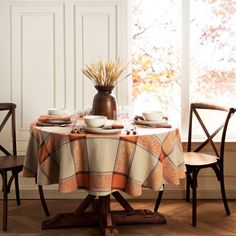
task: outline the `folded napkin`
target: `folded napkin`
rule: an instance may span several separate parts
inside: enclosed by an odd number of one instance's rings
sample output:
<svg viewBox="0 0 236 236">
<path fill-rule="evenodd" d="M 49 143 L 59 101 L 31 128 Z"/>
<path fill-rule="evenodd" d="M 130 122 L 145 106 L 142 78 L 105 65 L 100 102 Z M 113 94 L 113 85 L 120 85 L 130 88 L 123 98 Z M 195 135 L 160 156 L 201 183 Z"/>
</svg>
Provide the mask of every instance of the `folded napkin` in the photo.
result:
<svg viewBox="0 0 236 236">
<path fill-rule="evenodd" d="M 45 115 L 41 115 L 38 119 L 39 122 L 43 122 L 58 121 L 64 121 L 66 122 L 71 121 L 71 116 L 68 115 L 64 116 L 57 116 Z"/>
<path fill-rule="evenodd" d="M 49 123 L 38 121 L 36 123 L 37 126 L 44 126 L 48 127 L 53 126 L 59 126 L 62 124 L 53 123 Z"/>
<path fill-rule="evenodd" d="M 121 124 L 112 124 L 110 125 L 106 125 L 101 128 L 105 129 L 122 129 L 125 127 Z"/>
</svg>

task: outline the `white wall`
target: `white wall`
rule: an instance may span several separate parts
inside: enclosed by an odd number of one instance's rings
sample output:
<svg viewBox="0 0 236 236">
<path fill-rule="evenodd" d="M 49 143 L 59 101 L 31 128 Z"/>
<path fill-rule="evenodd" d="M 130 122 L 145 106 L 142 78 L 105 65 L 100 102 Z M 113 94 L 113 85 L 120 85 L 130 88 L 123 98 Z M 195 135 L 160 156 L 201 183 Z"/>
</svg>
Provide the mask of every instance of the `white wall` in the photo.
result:
<svg viewBox="0 0 236 236">
<path fill-rule="evenodd" d="M 54 0 L 48 1 L 44 0 L 0 0 L 0 102 L 7 102 L 11 101 L 17 104 L 17 132 L 18 152 L 25 154 L 29 135 L 29 125 L 38 116 L 47 112 L 48 107 L 65 107 L 71 111 L 78 110 L 90 106 L 95 90 L 91 82 L 82 76 L 81 69 L 85 63 L 91 62 L 101 59 L 120 57 L 125 63 L 130 59 L 129 30 L 128 26 L 130 18 L 129 11 L 130 1 L 126 0 Z M 226 162 L 226 186 L 230 198 L 236 198 L 236 162 L 235 157 L 236 149 L 234 145 L 230 144 L 227 150 L 228 158 Z M 206 172 L 201 175 L 199 187 L 201 197 L 219 198 L 218 185 L 211 173 Z M 32 179 L 20 178 L 22 197 L 29 198 L 38 198 L 37 187 Z M 123 81 L 116 88 L 118 103 L 123 104 L 128 101 L 128 90 L 127 82 Z M 82 191 L 66 195 L 57 193 L 56 186 L 46 187 L 46 196 L 50 198 L 67 197 L 81 197 Z M 169 186 L 164 197 L 183 198 L 184 180 L 182 185 L 178 187 Z M 5 133 L 0 137 L 0 143 L 10 143 L 9 134 Z M 144 198 L 156 197 L 156 193 L 145 191 Z"/>
</svg>

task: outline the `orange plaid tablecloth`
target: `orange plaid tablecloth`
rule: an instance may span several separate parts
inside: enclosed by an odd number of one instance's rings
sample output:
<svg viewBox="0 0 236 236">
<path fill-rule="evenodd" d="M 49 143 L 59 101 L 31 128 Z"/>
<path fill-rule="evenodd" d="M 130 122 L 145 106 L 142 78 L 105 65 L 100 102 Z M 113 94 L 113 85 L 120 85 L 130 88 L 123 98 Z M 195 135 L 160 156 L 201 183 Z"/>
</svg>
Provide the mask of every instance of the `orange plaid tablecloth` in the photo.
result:
<svg viewBox="0 0 236 236">
<path fill-rule="evenodd" d="M 124 131 L 119 134 L 112 134 L 102 135 L 82 133 L 78 134 L 71 133 L 71 127 L 35 127 L 31 128 L 31 135 L 29 140 L 23 172 L 24 177 L 37 177 L 38 184 L 45 185 L 59 183 L 58 188 L 60 192 L 71 192 L 77 189 L 86 189 L 91 195 L 103 196 L 115 191 L 120 190 L 134 196 L 138 196 L 142 194 L 142 187 L 146 187 L 153 190 L 159 190 L 163 183 L 179 184 L 179 179 L 185 177 L 185 167 L 182 148 L 179 131 L 178 129 L 137 128 L 137 135 L 126 135 Z"/>
</svg>

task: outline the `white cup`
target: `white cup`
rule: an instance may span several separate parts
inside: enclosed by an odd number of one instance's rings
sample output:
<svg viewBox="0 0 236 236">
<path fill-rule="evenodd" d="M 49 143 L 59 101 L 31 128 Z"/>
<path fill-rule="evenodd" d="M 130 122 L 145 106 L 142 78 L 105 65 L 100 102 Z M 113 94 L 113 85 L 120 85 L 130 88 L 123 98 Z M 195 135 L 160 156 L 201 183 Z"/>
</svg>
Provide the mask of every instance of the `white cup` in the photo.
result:
<svg viewBox="0 0 236 236">
<path fill-rule="evenodd" d="M 48 115 L 55 116 L 63 116 L 68 114 L 68 110 L 67 110 L 64 108 L 49 108 L 48 111 Z"/>
<path fill-rule="evenodd" d="M 148 121 L 152 121 L 161 122 L 163 118 L 163 112 L 161 111 L 146 111 L 142 113 L 144 120 Z"/>
</svg>

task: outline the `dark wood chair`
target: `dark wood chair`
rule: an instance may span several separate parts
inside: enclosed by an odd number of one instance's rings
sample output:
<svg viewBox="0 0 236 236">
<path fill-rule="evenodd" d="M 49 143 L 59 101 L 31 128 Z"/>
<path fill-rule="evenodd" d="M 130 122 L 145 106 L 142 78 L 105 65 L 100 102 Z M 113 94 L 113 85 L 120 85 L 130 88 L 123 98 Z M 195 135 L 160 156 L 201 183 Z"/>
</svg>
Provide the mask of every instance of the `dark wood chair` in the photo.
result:
<svg viewBox="0 0 236 236">
<path fill-rule="evenodd" d="M 219 106 L 212 105 L 200 103 L 192 103 L 190 107 L 189 127 L 188 136 L 188 141 L 187 152 L 184 153 L 185 162 L 186 166 L 186 201 L 189 202 L 190 200 L 190 186 L 192 189 L 192 225 L 196 227 L 197 219 L 197 179 L 199 171 L 204 168 L 212 168 L 216 175 L 217 179 L 220 183 L 221 188 L 221 192 L 225 210 L 227 215 L 230 215 L 230 211 L 228 205 L 226 197 L 224 181 L 224 158 L 225 142 L 226 134 L 229 122 L 230 119 L 235 112 L 235 108 L 230 108 L 230 109 Z M 219 125 L 211 134 L 206 127 L 205 122 L 203 122 L 202 116 L 200 110 L 202 111 L 205 110 L 216 111 L 224 113 L 225 118 L 222 124 Z M 207 138 L 202 142 L 193 150 L 192 149 L 193 122 L 193 120 L 199 123 L 205 134 Z M 202 150 L 209 143 L 213 149 L 214 155 L 211 155 L 203 153 Z M 154 211 L 157 212 L 163 195 L 163 191 L 160 191 L 155 206 Z M 221 131 L 222 131 L 220 144 L 219 147 L 214 143 L 213 138 Z M 196 119 L 193 118 L 196 117 Z"/>
<path fill-rule="evenodd" d="M 24 156 L 20 155 L 17 155 L 16 138 L 15 115 L 15 111 L 16 105 L 12 103 L 0 103 L 0 109 L 1 113 L 5 112 L 2 122 L 0 126 L 0 132 L 2 131 L 6 124 L 9 119 L 11 118 L 11 122 L 12 138 L 11 136 L 12 144 L 12 151 L 9 151 L 4 147 L 0 144 L 0 151 L 5 155 L 0 157 L 0 171 L 2 178 L 3 203 L 3 231 L 7 230 L 7 225 L 8 203 L 8 194 L 10 191 L 11 185 L 14 179 L 15 185 L 16 199 L 17 205 L 20 205 L 19 183 L 18 178 L 18 174 L 23 170 Z M 8 179 L 8 173 L 11 173 L 9 180 Z"/>
<path fill-rule="evenodd" d="M 1 153 L 0 160 L 0 173 L 2 177 L 3 204 L 3 231 L 7 230 L 7 225 L 8 203 L 8 194 L 10 191 L 11 185 L 14 179 L 15 184 L 15 188 L 16 198 L 17 205 L 20 205 L 19 181 L 18 175 L 23 169 L 24 159 L 24 155 L 17 155 L 16 134 L 16 130 L 15 113 L 16 105 L 13 103 L 0 103 L 1 122 L 0 125 L 0 133 L 2 133 L 8 122 L 8 120 L 11 120 L 11 143 L 12 141 L 11 151 L 10 151 L 0 143 L 0 151 L 3 155 Z M 49 216 L 49 212 L 44 198 L 42 186 L 39 186 L 39 192 L 41 201 L 45 214 Z M 8 173 L 10 173 L 9 179 L 8 177 Z"/>
</svg>

